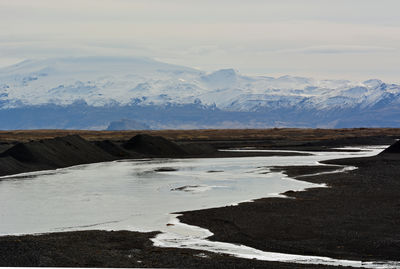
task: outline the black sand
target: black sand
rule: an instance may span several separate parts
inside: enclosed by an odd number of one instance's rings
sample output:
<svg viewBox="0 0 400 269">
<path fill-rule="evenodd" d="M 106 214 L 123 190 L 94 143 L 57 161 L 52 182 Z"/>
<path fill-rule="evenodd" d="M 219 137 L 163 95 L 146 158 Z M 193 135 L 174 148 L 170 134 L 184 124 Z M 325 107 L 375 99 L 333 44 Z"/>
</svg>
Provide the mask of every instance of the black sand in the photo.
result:
<svg viewBox="0 0 400 269">
<path fill-rule="evenodd" d="M 212 240 L 243 244 L 264 250 L 298 254 L 325 256 L 343 259 L 368 260 L 400 260 L 400 153 L 393 153 L 391 150 L 376 157 L 335 160 L 325 162 L 331 164 L 357 165 L 359 169 L 348 172 L 298 178 L 305 181 L 328 184 L 331 188 L 316 188 L 298 192 L 290 191 L 285 194 L 295 199 L 269 198 L 261 199 L 251 203 L 243 203 L 238 206 L 234 206 L 190 212 L 186 212 L 180 219 L 186 223 L 197 225 L 211 230 L 214 234 Z M 291 176 L 321 172 L 321 168 L 311 167 L 302 167 L 298 168 L 282 167 Z M 327 172 L 333 168 L 327 167 Z"/>
<path fill-rule="evenodd" d="M 308 155 L 305 153 L 269 152 L 224 152 L 218 151 L 210 145 L 202 143 L 192 143 L 178 144 L 159 136 L 152 136 L 143 134 L 139 134 L 125 142 L 117 143 L 107 140 L 90 142 L 77 135 L 73 135 L 13 144 L 2 144 L 0 154 L 0 176 L 12 175 L 20 173 L 61 168 L 77 165 L 125 159 L 158 158 L 209 158 L 232 157 L 265 156 L 297 156 Z"/>
<path fill-rule="evenodd" d="M 319 188 L 298 192 L 289 191 L 285 194 L 295 199 L 267 198 L 234 206 L 190 212 L 186 212 L 180 219 L 184 222 L 208 228 L 215 234 L 211 239 L 221 241 L 245 244 L 262 250 L 360 260 L 400 260 L 400 159 L 397 146 L 376 157 L 335 160 L 328 163 L 335 164 L 357 165 L 359 169 L 350 172 L 298 178 L 310 182 L 327 183 L 331 188 Z M 0 266 L 47 266 L 90 267 L 160 267 L 201 268 L 339 268 L 331 267 L 257 261 L 233 258 L 229 256 L 191 250 L 154 248 L 149 240 L 155 233 L 87 231 L 83 232 L 56 233 L 34 236 L 0 237 Z M 298 176 L 322 171 L 320 167 L 276 167 L 292 176 Z M 96 146 L 108 155 L 114 158 L 119 154 L 131 154 L 130 150 L 117 145 L 106 143 Z M 5 151 L 1 156 L 0 169 L 17 160 L 25 165 L 29 164 L 29 158 Z M 28 148 L 35 158 L 42 160 L 40 154 L 34 151 L 34 146 Z M 215 156 L 221 153 L 209 152 L 202 155 Z M 335 167 L 327 166 L 323 171 L 332 171 Z"/>
<path fill-rule="evenodd" d="M 0 154 L 0 176 L 40 170 L 44 170 L 97 162 L 115 160 L 116 158 L 93 144 L 76 135 L 70 136 L 28 142 L 26 143 L 19 143 L 9 148 Z"/>
<path fill-rule="evenodd" d="M 128 268 L 135 267 L 166 268 L 276 268 L 288 269 L 297 268 L 301 269 L 310 268 L 339 268 L 330 266 L 310 265 L 297 265 L 275 262 L 265 262 L 254 260 L 240 259 L 225 255 L 187 249 L 161 248 L 153 247 L 150 239 L 157 233 L 143 233 L 123 231 L 110 232 L 100 231 L 85 231 L 83 232 L 75 232 L 55 233 L 42 235 L 12 236 L 0 237 L 0 266 L 25 267 L 120 267 Z"/>
</svg>

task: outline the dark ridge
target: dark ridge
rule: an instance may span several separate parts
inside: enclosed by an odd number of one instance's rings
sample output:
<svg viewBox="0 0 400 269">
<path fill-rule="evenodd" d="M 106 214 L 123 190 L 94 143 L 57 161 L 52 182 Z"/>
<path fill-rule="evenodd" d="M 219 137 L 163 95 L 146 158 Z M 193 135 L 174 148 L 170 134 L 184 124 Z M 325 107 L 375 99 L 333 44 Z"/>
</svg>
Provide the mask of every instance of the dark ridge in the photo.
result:
<svg viewBox="0 0 400 269">
<path fill-rule="evenodd" d="M 135 136 L 122 145 L 123 149 L 131 150 L 145 155 L 154 156 L 167 157 L 165 156 L 172 157 L 179 157 L 184 156 L 188 154 L 184 149 L 177 144 L 166 139 L 160 136 L 152 136 L 145 134 L 140 134 Z"/>
<path fill-rule="evenodd" d="M 47 167 L 40 167 L 22 163 L 13 158 L 9 156 L 4 156 L 6 157 L 0 157 L 0 176 L 2 176 L 20 173 L 28 172 L 43 169 L 50 169 Z"/>
<path fill-rule="evenodd" d="M 52 139 L 48 139 L 23 143 L 19 143 L 0 154 L 0 175 L 14 174 L 24 172 L 59 168 L 82 164 L 93 163 L 98 162 L 115 160 L 116 157 L 103 150 L 99 147 L 89 142 L 77 135 L 73 135 L 71 136 L 59 137 Z"/>
<path fill-rule="evenodd" d="M 120 159 L 151 157 L 181 157 L 204 154 L 211 151 L 210 146 L 188 146 L 189 152 L 182 147 L 162 137 L 143 134 L 135 136 L 121 146 L 108 140 L 92 142 L 90 142 L 77 135 L 61 137 L 57 137 L 53 139 L 46 139 L 17 144 L 0 153 L 0 176 L 15 174 L 34 171 L 61 168 L 76 165 L 115 160 Z"/>
<path fill-rule="evenodd" d="M 17 160 L 22 162 L 26 162 L 30 163 L 31 162 L 35 162 L 35 157 L 29 148 L 23 143 L 19 143 L 7 150 L 3 153 L 0 156 L 0 157 L 7 156 L 11 157 Z"/>
<path fill-rule="evenodd" d="M 380 155 L 391 154 L 400 154 L 400 140 L 396 142 L 387 148 L 382 152 L 381 151 Z"/>
<path fill-rule="evenodd" d="M 12 143 L 2 142 L 0 142 L 0 154 L 6 150 L 12 147 L 13 145 Z"/>
<path fill-rule="evenodd" d="M 138 154 L 132 153 L 133 152 L 128 152 L 122 148 L 111 141 L 109 140 L 104 140 L 102 141 L 98 141 L 94 142 L 95 145 L 103 150 L 108 153 L 116 157 L 123 158 L 139 158 L 142 157 Z"/>
<path fill-rule="evenodd" d="M 243 153 L 237 152 L 224 152 L 218 151 L 211 145 L 204 143 L 194 143 L 188 142 L 177 144 L 160 136 L 152 136 L 145 134 L 137 135 L 121 145 L 120 142 L 112 142 L 108 140 L 92 142 L 87 141 L 78 135 L 73 135 L 20 143 L 11 146 L 11 143 L 1 147 L 0 156 L 0 176 L 10 175 L 41 170 L 47 170 L 83 164 L 110 161 L 121 159 L 133 159 L 159 157 L 162 158 L 177 158 L 206 157 L 210 158 L 221 157 L 267 156 L 304 155 L 303 153 L 296 154 L 290 153 L 265 153 L 261 154 L 256 152 Z"/>
<path fill-rule="evenodd" d="M 20 143 L 1 154 L 0 156 L 9 156 L 23 163 L 41 163 L 50 165 L 56 167 L 62 167 L 86 163 L 110 160 L 114 159 L 111 155 L 77 135 L 73 135 L 71 136 L 59 137 L 52 139 L 48 139 L 36 141 L 32 141 L 27 143 Z"/>
</svg>

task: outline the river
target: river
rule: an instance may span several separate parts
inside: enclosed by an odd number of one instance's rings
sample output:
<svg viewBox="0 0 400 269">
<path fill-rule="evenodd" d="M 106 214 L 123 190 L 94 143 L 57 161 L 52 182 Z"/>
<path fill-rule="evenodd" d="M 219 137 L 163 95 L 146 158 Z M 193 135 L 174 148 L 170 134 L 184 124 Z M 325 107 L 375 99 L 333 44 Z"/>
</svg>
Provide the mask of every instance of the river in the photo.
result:
<svg viewBox="0 0 400 269">
<path fill-rule="evenodd" d="M 320 257 L 313 257 L 265 252 L 242 246 L 218 242 L 211 242 L 206 239 L 211 234 L 208 230 L 180 223 L 173 212 L 178 212 L 231 205 L 258 198 L 280 196 L 284 191 L 326 186 L 292 179 L 281 173 L 271 172 L 269 168 L 273 166 L 302 165 L 317 165 L 320 160 L 358 156 L 371 156 L 380 152 L 383 147 L 370 147 L 358 152 L 319 152 L 309 156 L 255 157 L 231 158 L 174 159 L 129 160 L 89 164 L 54 170 L 28 173 L 0 178 L 0 235 L 14 235 L 95 229 L 106 230 L 162 231 L 153 241 L 159 247 L 185 247 L 231 254 L 241 257 L 248 258 L 309 263 L 339 264 L 363 267 L 377 268 L 378 264 L 364 263 L 356 261 L 343 261 Z M 387 263 L 381 268 L 390 268 Z"/>
</svg>

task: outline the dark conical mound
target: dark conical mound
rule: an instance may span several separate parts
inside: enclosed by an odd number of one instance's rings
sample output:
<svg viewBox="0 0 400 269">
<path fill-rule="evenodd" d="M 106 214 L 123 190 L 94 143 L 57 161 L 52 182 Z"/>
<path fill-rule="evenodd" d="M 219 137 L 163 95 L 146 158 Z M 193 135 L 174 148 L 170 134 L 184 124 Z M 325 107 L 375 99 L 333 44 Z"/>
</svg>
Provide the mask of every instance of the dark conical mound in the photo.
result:
<svg viewBox="0 0 400 269">
<path fill-rule="evenodd" d="M 35 157 L 28 146 L 26 144 L 22 143 L 19 143 L 2 153 L 2 157 L 4 156 L 11 157 L 19 161 L 24 162 L 35 162 Z"/>
<path fill-rule="evenodd" d="M 145 134 L 140 134 L 135 136 L 122 145 L 126 150 L 132 150 L 139 153 L 146 155 L 153 156 L 162 156 L 175 157 L 187 155 L 186 151 L 177 144 L 159 136 L 152 136 Z"/>
<path fill-rule="evenodd" d="M 109 160 L 113 159 L 110 154 L 109 154 L 77 135 L 73 135 L 73 136 L 59 137 L 52 139 L 48 139 L 36 141 L 32 141 L 27 143 L 20 143 L 5 151 L 2 155 L 5 156 L 9 156 L 21 162 L 28 163 L 40 163 L 58 167 L 64 167 L 78 164 L 95 162 Z"/>
<path fill-rule="evenodd" d="M 59 137 L 52 139 L 46 139 L 37 141 L 33 141 L 25 143 L 19 143 L 0 154 L 0 175 L 11 174 L 46 169 L 51 169 L 83 164 L 98 162 L 115 160 L 115 157 L 77 135 L 73 135 L 71 136 Z"/>
<path fill-rule="evenodd" d="M 400 154 L 400 140 L 396 142 L 387 148 L 382 152 L 381 151 L 380 155 L 387 154 Z"/>
</svg>

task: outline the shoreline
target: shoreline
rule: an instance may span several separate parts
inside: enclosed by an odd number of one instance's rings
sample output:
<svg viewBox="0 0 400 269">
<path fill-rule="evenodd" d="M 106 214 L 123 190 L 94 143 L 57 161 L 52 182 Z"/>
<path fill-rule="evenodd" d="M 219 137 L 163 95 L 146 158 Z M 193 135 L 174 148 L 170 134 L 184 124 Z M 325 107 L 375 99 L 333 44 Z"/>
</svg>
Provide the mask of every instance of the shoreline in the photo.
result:
<svg viewBox="0 0 400 269">
<path fill-rule="evenodd" d="M 214 234 L 209 240 L 241 244 L 253 247 L 260 250 L 305 255 L 325 256 L 340 259 L 362 260 L 366 261 L 387 260 L 399 260 L 400 243 L 398 239 L 400 214 L 398 210 L 400 205 L 400 199 L 398 194 L 400 190 L 400 183 L 396 179 L 400 172 L 400 157 L 391 158 L 375 157 L 339 159 L 322 162 L 329 165 L 355 165 L 359 169 L 338 173 L 328 173 L 321 175 L 308 175 L 321 171 L 322 166 L 314 167 L 277 167 L 276 169 L 296 179 L 314 183 L 327 184 L 330 188 L 313 188 L 298 192 L 290 191 L 282 193 L 294 199 L 270 198 L 262 198 L 249 203 L 242 203 L 235 207 L 226 207 L 185 212 L 181 212 L 180 221 L 187 224 L 199 226 L 209 230 Z M 326 167 L 328 171 L 333 168 Z"/>
<path fill-rule="evenodd" d="M 22 172 L 7 174 L 0 174 L 0 181 L 6 179 L 17 177 L 22 177 L 27 176 L 29 177 L 31 173 L 39 173 L 48 171 L 52 171 L 60 169 L 65 169 L 79 166 L 83 165 L 87 165 L 106 162 L 125 161 L 139 161 L 149 159 L 188 159 L 221 158 L 231 158 L 254 157 L 268 157 L 291 156 L 306 156 L 313 155 L 308 153 L 302 152 L 285 152 L 285 150 L 280 151 L 271 152 L 225 152 L 219 151 L 215 153 L 203 155 L 185 156 L 181 156 L 177 158 L 173 157 L 160 157 L 156 158 L 152 157 L 130 158 L 124 159 L 118 159 L 110 160 L 95 162 L 81 163 L 69 166 L 64 166 L 53 168 L 43 169 L 40 166 L 36 167 L 31 167 L 31 170 L 21 171 Z M 345 150 L 341 152 L 346 152 Z"/>
<path fill-rule="evenodd" d="M 245 157 L 295 156 L 307 156 L 312 154 L 304 152 L 287 152 L 276 150 L 269 152 L 255 152 L 223 151 L 219 150 L 212 146 L 205 144 L 194 143 L 178 144 L 158 136 L 138 135 L 124 142 L 115 143 L 108 140 L 96 141 L 93 142 L 86 140 L 78 135 L 70 135 L 68 136 L 24 142 L 20 142 L 16 144 L 8 144 L 0 150 L 0 178 L 15 175 L 33 172 L 51 170 L 70 167 L 87 164 L 123 160 L 138 160 L 146 158 L 179 158 L 183 159 L 196 158 L 222 158 Z"/>
<path fill-rule="evenodd" d="M 11 267 L 88 267 L 159 268 L 246 268 L 311 269 L 324 268 L 328 269 L 339 268 L 352 268 L 350 267 L 343 267 L 307 264 L 298 264 L 279 262 L 270 262 L 239 258 L 228 255 L 190 249 L 166 248 L 154 247 L 151 240 L 158 232 L 145 233 L 126 231 L 106 231 L 90 230 L 86 231 L 67 232 L 38 235 L 14 236 L 0 236 L 0 266 Z"/>
<path fill-rule="evenodd" d="M 260 250 L 303 255 L 322 256 L 343 259 L 371 261 L 382 260 L 398 260 L 399 241 L 396 236 L 400 231 L 397 227 L 399 216 L 396 210 L 400 204 L 397 193 L 400 189 L 399 184 L 393 180 L 400 172 L 399 158 L 395 155 L 388 158 L 378 158 L 374 157 L 330 160 L 321 162 L 327 166 L 304 167 L 296 166 L 275 167 L 276 171 L 280 171 L 295 179 L 315 183 L 326 184 L 331 188 L 313 188 L 298 192 L 288 191 L 283 194 L 294 199 L 272 198 L 264 198 L 231 206 L 184 212 L 178 219 L 183 223 L 198 226 L 209 230 L 214 234 L 209 240 L 246 245 Z M 151 237 L 144 233 L 121 231 L 110 232 L 104 231 L 77 231 L 36 235 L 4 236 L 0 237 L 0 266 L 23 266 L 114 267 L 181 267 L 204 268 L 246 268 L 250 266 L 256 268 L 339 268 L 332 266 L 256 261 L 203 251 L 184 249 L 158 248 L 151 245 Z M 338 165 L 356 165 L 359 169 L 340 173 L 331 173 Z M 141 246 L 131 253 L 131 247 L 120 234 L 140 242 Z M 113 258 L 104 259 L 97 254 L 106 246 L 111 246 L 102 253 L 107 256 L 118 255 Z M 308 175 L 322 170 L 329 173 L 321 175 Z M 339 208 L 353 203 L 345 213 Z M 349 200 L 349 194 L 357 201 L 361 199 L 361 204 Z M 381 213 L 377 216 L 365 214 L 365 208 L 370 213 Z M 86 256 L 80 255 L 79 251 L 91 252 Z M 389 194 L 391 199 L 386 203 L 382 203 Z M 384 236 L 393 235 L 395 238 L 385 238 Z M 333 213 L 337 217 L 336 221 L 331 217 Z M 340 237 L 335 242 L 333 235 Z M 103 238 L 102 242 L 97 242 L 98 238 Z M 354 208 L 362 210 L 355 213 Z M 89 238 L 95 234 L 97 238 Z M 380 224 L 375 228 L 373 224 Z M 378 191 L 374 190 L 379 185 Z"/>
</svg>

